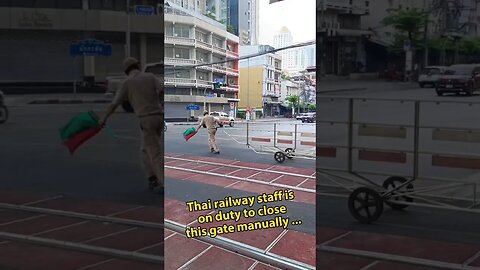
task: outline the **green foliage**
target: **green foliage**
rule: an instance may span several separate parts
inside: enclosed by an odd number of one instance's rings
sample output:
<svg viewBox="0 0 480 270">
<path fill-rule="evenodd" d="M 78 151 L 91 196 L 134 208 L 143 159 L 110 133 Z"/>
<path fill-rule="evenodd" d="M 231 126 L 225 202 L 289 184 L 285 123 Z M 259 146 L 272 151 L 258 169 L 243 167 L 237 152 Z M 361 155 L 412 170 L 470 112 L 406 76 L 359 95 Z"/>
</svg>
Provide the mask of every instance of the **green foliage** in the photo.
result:
<svg viewBox="0 0 480 270">
<path fill-rule="evenodd" d="M 297 108 L 299 107 L 300 97 L 297 95 L 293 95 L 286 97 L 286 101 L 288 102 L 288 107 L 290 108 L 295 107 L 293 108 Z"/>
<path fill-rule="evenodd" d="M 246 112 L 244 111 L 237 111 L 237 118 L 239 118 L 244 119 L 246 116 Z"/>
<path fill-rule="evenodd" d="M 396 30 L 395 39 L 395 47 L 399 47 L 399 44 L 403 49 L 403 41 L 410 38 L 413 49 L 423 38 L 423 31 L 428 19 L 428 13 L 423 11 L 419 9 L 414 8 L 409 10 L 395 9 L 388 11 L 389 15 L 384 18 L 381 22 L 386 26 L 392 26 Z"/>
<path fill-rule="evenodd" d="M 311 111 L 316 111 L 316 104 L 308 104 L 308 110 Z"/>
<path fill-rule="evenodd" d="M 232 25 L 228 24 L 227 27 L 227 31 L 230 33 L 235 34 L 235 29 Z"/>
<path fill-rule="evenodd" d="M 472 38 L 467 38 L 462 40 L 459 45 L 459 51 L 464 54 L 467 55 L 475 55 L 480 53 L 480 38 L 476 37 L 470 37 Z"/>
</svg>

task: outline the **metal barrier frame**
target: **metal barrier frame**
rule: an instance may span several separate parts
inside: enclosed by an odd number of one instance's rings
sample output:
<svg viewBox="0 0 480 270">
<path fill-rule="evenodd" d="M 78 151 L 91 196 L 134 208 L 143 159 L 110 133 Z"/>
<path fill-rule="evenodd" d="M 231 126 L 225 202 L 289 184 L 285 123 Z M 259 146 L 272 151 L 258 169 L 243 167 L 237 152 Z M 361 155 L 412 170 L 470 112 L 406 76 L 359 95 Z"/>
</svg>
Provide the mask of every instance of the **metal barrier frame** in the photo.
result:
<svg viewBox="0 0 480 270">
<path fill-rule="evenodd" d="M 469 212 L 480 213 L 480 203 L 477 199 L 478 184 L 463 180 L 435 177 L 420 177 L 425 180 L 449 182 L 433 187 L 424 187 L 414 190 L 412 184 L 419 179 L 420 155 L 427 155 L 432 156 L 432 163 L 434 157 L 442 157 L 472 159 L 480 161 L 480 155 L 471 155 L 446 153 L 431 151 L 420 151 L 420 133 L 421 129 L 454 130 L 471 133 L 476 132 L 480 133 L 480 128 L 428 126 L 422 126 L 420 120 L 421 104 L 430 103 L 480 105 L 480 102 L 401 99 L 363 98 L 317 96 L 317 101 L 324 100 L 333 101 L 337 100 L 348 101 L 348 121 L 336 121 L 322 120 L 317 116 L 317 124 L 339 124 L 346 125 L 348 129 L 347 145 L 321 143 L 317 142 L 317 157 L 328 158 L 328 155 L 320 155 L 320 148 L 327 149 L 347 149 L 347 171 L 336 168 L 322 167 L 317 162 L 317 176 L 322 176 L 335 186 L 350 192 L 349 205 L 352 215 L 362 223 L 370 223 L 379 218 L 383 209 L 383 201 L 394 208 L 404 208 L 411 205 L 460 210 Z M 413 154 L 413 166 L 411 175 L 399 175 L 405 180 L 400 185 L 388 190 L 382 185 L 378 184 L 366 175 L 385 176 L 396 177 L 386 172 L 363 170 L 353 170 L 354 150 L 363 151 L 373 151 L 391 153 L 400 153 L 406 157 Z M 359 101 L 414 103 L 414 114 L 413 124 L 405 125 L 354 121 L 355 105 Z M 409 129 L 413 129 L 413 144 L 411 149 L 403 150 L 358 146 L 354 145 L 354 130 L 355 126 L 395 127 Z M 445 196 L 429 194 L 429 192 L 444 189 L 448 190 L 459 186 L 471 186 L 473 194 L 471 200 L 464 197 Z M 359 200 L 359 193 L 365 195 L 365 205 L 375 203 L 379 212 L 378 216 L 367 213 L 367 217 L 360 217 L 356 216 L 354 204 Z M 339 182 L 334 178 L 350 181 L 355 184 L 360 183 L 360 188 L 350 187 Z M 333 186 L 323 183 L 318 183 L 317 179 L 317 186 Z M 413 203 L 412 199 L 423 201 L 425 203 Z M 375 202 L 368 202 L 371 195 Z M 461 204 L 466 201 L 470 203 L 465 206 Z M 347 173 L 348 176 L 344 176 L 339 173 Z M 403 199 L 399 204 L 398 199 Z M 382 205 L 378 204 L 380 199 Z"/>
<path fill-rule="evenodd" d="M 295 158 L 300 158 L 307 159 L 311 160 L 316 159 L 316 155 L 315 150 L 316 142 L 302 141 L 299 142 L 298 129 L 299 124 L 287 123 L 278 124 L 280 123 L 251 123 L 247 122 L 246 141 L 246 145 L 253 150 L 258 153 L 273 153 L 276 161 L 280 163 L 284 162 L 286 158 L 290 159 Z M 280 133 L 277 128 L 280 125 L 285 125 L 294 126 L 294 131 L 290 131 L 292 134 L 293 138 L 290 145 L 293 145 L 293 147 L 288 147 L 282 148 L 277 144 L 279 144 L 278 133 Z M 269 130 L 262 130 L 265 132 L 273 132 L 273 138 L 259 138 L 253 137 L 249 129 L 256 124 L 273 124 L 273 131 Z M 255 139 L 262 140 L 269 140 L 270 143 L 273 139 L 273 146 L 258 146 L 253 143 Z M 298 148 L 298 144 L 303 145 L 302 142 L 308 143 L 312 144 L 313 151 L 299 150 Z M 308 124 L 300 124 L 305 126 Z M 302 133 L 308 133 L 307 131 Z"/>
</svg>

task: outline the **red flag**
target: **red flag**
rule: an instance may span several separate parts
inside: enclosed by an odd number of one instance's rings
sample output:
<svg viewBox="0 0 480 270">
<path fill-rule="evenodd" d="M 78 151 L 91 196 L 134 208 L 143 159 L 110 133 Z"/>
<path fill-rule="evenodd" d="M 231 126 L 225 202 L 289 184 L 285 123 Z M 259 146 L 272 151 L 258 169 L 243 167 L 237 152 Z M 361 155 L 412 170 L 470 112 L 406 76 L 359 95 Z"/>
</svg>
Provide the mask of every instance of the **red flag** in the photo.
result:
<svg viewBox="0 0 480 270">
<path fill-rule="evenodd" d="M 63 143 L 69 150 L 72 155 L 80 145 L 81 145 L 94 136 L 103 128 L 100 127 L 98 128 L 89 128 L 82 131 L 76 134 L 72 137 L 69 139 L 64 141 Z"/>
<path fill-rule="evenodd" d="M 184 137 L 187 142 L 190 138 L 191 138 L 197 133 L 195 132 L 189 134 L 185 136 Z"/>
</svg>

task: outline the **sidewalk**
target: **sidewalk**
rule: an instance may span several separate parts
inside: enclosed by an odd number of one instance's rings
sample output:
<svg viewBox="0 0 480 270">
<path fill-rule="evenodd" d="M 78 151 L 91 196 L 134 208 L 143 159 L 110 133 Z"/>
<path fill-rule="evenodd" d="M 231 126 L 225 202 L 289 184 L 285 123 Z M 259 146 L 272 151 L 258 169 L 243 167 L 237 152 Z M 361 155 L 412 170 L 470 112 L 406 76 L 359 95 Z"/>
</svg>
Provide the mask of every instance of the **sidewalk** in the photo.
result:
<svg viewBox="0 0 480 270">
<path fill-rule="evenodd" d="M 339 92 L 346 91 L 352 91 L 375 90 L 381 89 L 396 90 L 401 90 L 410 88 L 418 86 L 416 82 L 392 82 L 380 79 L 371 80 L 363 79 L 358 79 L 354 80 L 347 77 L 339 77 L 343 79 L 337 79 L 321 80 L 317 81 L 317 93 Z"/>
<path fill-rule="evenodd" d="M 11 107 L 33 104 L 71 104 L 94 103 L 108 103 L 111 101 L 106 98 L 104 94 L 83 93 L 73 94 L 60 94 L 42 94 L 20 95 L 5 95 L 5 101 L 7 106 L 13 106 Z"/>
</svg>

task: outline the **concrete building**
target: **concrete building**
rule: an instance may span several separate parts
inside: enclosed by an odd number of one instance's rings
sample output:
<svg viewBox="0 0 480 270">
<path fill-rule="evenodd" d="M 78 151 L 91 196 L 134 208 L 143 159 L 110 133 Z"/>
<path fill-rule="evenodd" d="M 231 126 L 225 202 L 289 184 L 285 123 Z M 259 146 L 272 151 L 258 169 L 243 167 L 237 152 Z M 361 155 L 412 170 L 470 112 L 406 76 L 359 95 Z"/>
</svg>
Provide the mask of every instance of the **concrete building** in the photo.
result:
<svg viewBox="0 0 480 270">
<path fill-rule="evenodd" d="M 258 45 L 259 23 L 259 0 L 229 0 L 228 7 L 228 13 L 229 15 L 227 20 L 229 25 L 233 28 L 233 33 L 240 37 L 240 45 Z"/>
<path fill-rule="evenodd" d="M 375 4 L 387 1 L 343 0 L 321 0 L 317 2 L 317 37 L 322 55 L 321 56 L 320 70 L 321 74 L 346 75 L 357 71 L 358 63 L 366 64 L 366 54 L 364 44 L 371 32 L 362 29 L 361 22 L 362 17 L 369 14 L 370 10 L 370 3 Z"/>
<path fill-rule="evenodd" d="M 211 111 L 222 111 L 234 115 L 237 107 L 239 87 L 238 52 L 238 37 L 227 32 L 225 25 L 196 12 L 167 1 L 165 5 L 165 108 L 166 118 L 186 118 L 200 115 L 204 109 Z M 225 82 L 229 85 L 218 90 L 213 89 L 213 81 Z M 186 105 L 194 104 L 200 107 L 200 111 L 186 111 Z M 226 63 L 217 63 L 224 61 Z"/>
<path fill-rule="evenodd" d="M 281 115 L 290 114 L 292 115 L 296 113 L 292 110 L 296 109 L 292 107 L 290 111 L 289 107 L 290 105 L 288 101 L 287 102 L 287 97 L 296 95 L 300 97 L 300 90 L 299 85 L 298 83 L 291 80 L 282 80 L 281 83 L 281 89 L 280 93 L 279 102 L 281 103 L 280 114 Z"/>
<path fill-rule="evenodd" d="M 259 56 L 240 61 L 240 87 L 243 91 L 240 91 L 240 99 L 239 108 L 243 110 L 250 106 L 251 111 L 261 111 L 263 115 L 268 116 L 278 115 L 280 111 L 280 103 L 279 99 L 280 95 L 281 73 L 281 59 L 279 55 L 272 53 L 267 53 Z M 240 51 L 241 57 L 255 54 L 261 52 L 265 52 L 273 49 L 271 46 L 259 45 L 257 46 L 241 46 Z"/>
<path fill-rule="evenodd" d="M 40 82 L 50 84 L 63 84 L 70 85 L 73 80 L 77 81 L 104 82 L 106 74 L 123 72 L 122 62 L 125 56 L 125 46 L 127 25 L 126 0 L 30 0 L 26 1 L 2 0 L 0 4 L 0 55 L 5 67 L 0 74 L 0 83 L 27 83 L 36 84 Z M 164 2 L 160 0 L 131 0 L 131 5 L 146 4 L 153 6 L 156 12 L 155 16 L 137 16 L 131 13 L 131 55 L 138 58 L 142 64 L 163 60 L 163 14 L 161 6 Z M 73 58 L 69 53 L 70 44 L 85 39 L 95 39 L 112 44 L 112 55 L 107 57 L 98 57 L 90 56 Z"/>
</svg>

